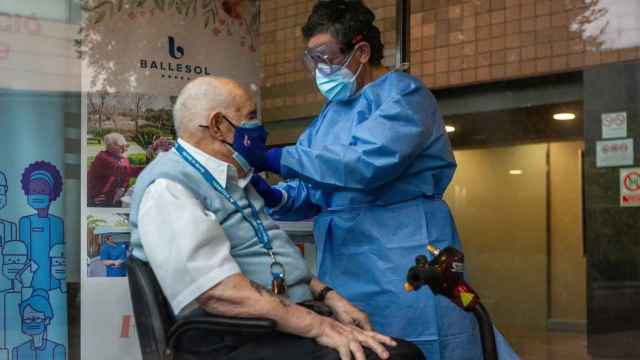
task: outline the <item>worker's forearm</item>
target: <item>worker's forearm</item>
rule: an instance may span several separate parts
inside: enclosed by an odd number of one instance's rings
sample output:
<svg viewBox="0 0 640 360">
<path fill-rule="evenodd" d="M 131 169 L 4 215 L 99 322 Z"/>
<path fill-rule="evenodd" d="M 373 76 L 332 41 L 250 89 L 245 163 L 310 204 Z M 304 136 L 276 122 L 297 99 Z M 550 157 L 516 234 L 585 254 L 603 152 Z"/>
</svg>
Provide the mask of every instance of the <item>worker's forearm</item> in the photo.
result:
<svg viewBox="0 0 640 360">
<path fill-rule="evenodd" d="M 274 295 L 269 291 L 240 274 L 235 274 L 222 281 L 197 299 L 197 303 L 207 311 L 216 314 L 235 317 L 252 317 L 272 319 L 276 322 L 278 330 L 305 337 L 317 337 L 317 326 L 320 321 L 320 316 L 305 308 Z"/>
</svg>

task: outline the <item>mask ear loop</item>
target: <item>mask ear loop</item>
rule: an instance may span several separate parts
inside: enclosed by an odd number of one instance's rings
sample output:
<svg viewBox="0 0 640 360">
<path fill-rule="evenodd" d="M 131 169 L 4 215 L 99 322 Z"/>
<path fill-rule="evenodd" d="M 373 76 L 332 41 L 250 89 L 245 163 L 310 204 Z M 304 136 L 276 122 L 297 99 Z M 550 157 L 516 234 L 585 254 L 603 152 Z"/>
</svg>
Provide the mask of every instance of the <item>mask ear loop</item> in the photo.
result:
<svg viewBox="0 0 640 360">
<path fill-rule="evenodd" d="M 356 51 L 358 50 L 358 45 L 360 45 L 360 43 L 358 43 L 347 60 L 343 66 L 343 68 L 346 68 L 349 63 L 350 63 L 354 56 Z M 360 64 L 357 71 L 356 72 L 353 77 L 353 79 L 356 79 L 359 75 L 364 65 L 365 64 L 361 63 Z"/>
<path fill-rule="evenodd" d="M 232 123 L 224 114 L 221 114 L 224 120 L 230 124 L 234 129 L 234 131 L 237 131 L 237 126 Z M 220 140 L 224 143 L 229 146 L 233 149 L 233 144 L 228 142 L 224 140 Z M 198 125 L 198 127 L 207 129 L 211 129 L 209 125 Z"/>
</svg>

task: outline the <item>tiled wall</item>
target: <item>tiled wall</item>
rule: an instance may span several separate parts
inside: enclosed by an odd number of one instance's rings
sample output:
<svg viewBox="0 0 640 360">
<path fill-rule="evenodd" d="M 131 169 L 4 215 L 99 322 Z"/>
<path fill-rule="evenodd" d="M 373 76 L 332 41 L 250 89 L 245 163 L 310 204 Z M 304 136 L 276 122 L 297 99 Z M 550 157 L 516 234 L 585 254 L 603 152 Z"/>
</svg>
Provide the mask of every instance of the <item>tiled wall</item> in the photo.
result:
<svg viewBox="0 0 640 360">
<path fill-rule="evenodd" d="M 637 45 L 640 40 L 640 18 L 632 13 L 640 10 L 639 0 L 411 0 L 410 54 L 411 72 L 433 89 L 579 70 L 594 65 L 640 59 L 640 49 L 636 47 L 617 50 L 605 50 L 606 46 L 601 36 L 586 36 L 585 32 L 594 30 L 589 25 L 610 22 L 606 31 L 619 34 Z M 261 6 L 263 86 L 262 91 L 264 120 L 269 121 L 304 118 L 317 114 L 324 101 L 301 62 L 304 45 L 300 31 L 316 0 L 263 0 Z M 377 14 L 377 24 L 384 33 L 383 40 L 386 46 L 385 65 L 393 64 L 395 51 L 395 0 L 364 0 Z"/>
<path fill-rule="evenodd" d="M 305 69 L 302 61 L 305 44 L 302 38 L 301 29 L 308 17 L 316 0 L 263 0 L 261 4 L 261 36 L 262 44 L 261 49 L 263 116 L 265 121 L 275 120 L 290 119 L 312 116 L 318 112 L 324 102 L 322 95 L 317 91 L 309 73 Z M 396 0 L 366 0 L 365 2 L 376 14 L 376 24 L 383 34 L 383 41 L 385 45 L 385 64 L 389 65 L 394 63 L 396 37 L 395 26 Z"/>
<path fill-rule="evenodd" d="M 610 51 L 600 51 L 603 42 L 598 37 L 588 38 L 583 35 L 584 26 L 599 21 L 604 16 L 611 15 L 615 9 L 607 9 L 602 1 L 596 0 L 412 0 L 411 33 L 411 73 L 419 77 L 431 88 L 440 88 L 480 82 L 484 82 L 573 70 L 599 64 L 630 60 L 640 58 L 639 48 Z M 616 5 L 631 10 L 635 8 L 632 2 L 620 1 Z M 613 23 L 622 19 L 613 17 Z M 609 29 L 619 25 L 611 23 Z"/>
</svg>

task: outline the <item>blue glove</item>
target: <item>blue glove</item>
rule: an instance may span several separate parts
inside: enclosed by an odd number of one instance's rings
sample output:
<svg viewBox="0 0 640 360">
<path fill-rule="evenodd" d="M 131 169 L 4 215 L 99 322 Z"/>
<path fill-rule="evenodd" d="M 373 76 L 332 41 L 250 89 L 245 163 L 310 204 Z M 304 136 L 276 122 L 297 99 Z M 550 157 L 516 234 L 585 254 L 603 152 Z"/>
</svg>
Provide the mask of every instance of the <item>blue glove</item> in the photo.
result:
<svg viewBox="0 0 640 360">
<path fill-rule="evenodd" d="M 268 151 L 266 155 L 265 168 L 264 170 L 268 171 L 272 173 L 280 175 L 281 171 L 282 148 L 273 148 Z"/>
<path fill-rule="evenodd" d="M 272 208 L 278 207 L 283 201 L 285 195 L 283 191 L 277 188 L 270 186 L 260 175 L 254 174 L 252 177 L 250 182 L 258 194 L 262 196 L 264 200 L 267 207 Z"/>
</svg>

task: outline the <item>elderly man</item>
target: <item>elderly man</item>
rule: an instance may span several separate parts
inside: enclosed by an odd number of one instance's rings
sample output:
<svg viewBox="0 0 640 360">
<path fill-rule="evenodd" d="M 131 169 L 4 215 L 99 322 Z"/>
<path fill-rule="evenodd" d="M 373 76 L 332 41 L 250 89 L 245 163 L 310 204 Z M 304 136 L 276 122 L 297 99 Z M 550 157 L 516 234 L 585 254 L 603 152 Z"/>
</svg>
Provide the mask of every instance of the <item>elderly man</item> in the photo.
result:
<svg viewBox="0 0 640 360">
<path fill-rule="evenodd" d="M 234 149 L 239 142 L 264 141 L 265 135 L 260 135 L 261 126 L 256 120 L 256 105 L 246 91 L 233 81 L 214 77 L 202 77 L 187 84 L 178 97 L 174 110 L 174 121 L 179 138 L 174 150 L 159 155 L 141 174 L 135 186 L 130 216 L 133 256 L 150 263 L 173 310 L 179 317 L 202 311 L 227 316 L 268 318 L 276 321 L 278 331 L 271 335 L 251 340 L 243 345 L 207 344 L 211 350 L 204 358 L 263 359 L 363 359 L 367 358 L 422 359 L 422 354 L 413 345 L 378 334 L 372 330 L 367 317 L 337 293 L 311 276 L 301 255 L 287 236 L 266 214 L 263 201 L 250 184 L 251 170 L 243 166 L 245 162 Z M 323 301 L 333 312 L 334 318 L 322 316 L 300 305 L 314 299 Z"/>
<path fill-rule="evenodd" d="M 118 133 L 110 133 L 104 137 L 105 150 L 99 152 L 90 167 L 87 178 L 88 186 L 88 200 L 89 206 L 106 207 L 115 207 L 120 206 L 120 200 L 125 193 L 129 185 L 129 181 L 132 177 L 136 177 L 142 170 L 143 166 L 132 166 L 127 158 L 126 153 L 129 146 L 124 136 Z"/>
</svg>

